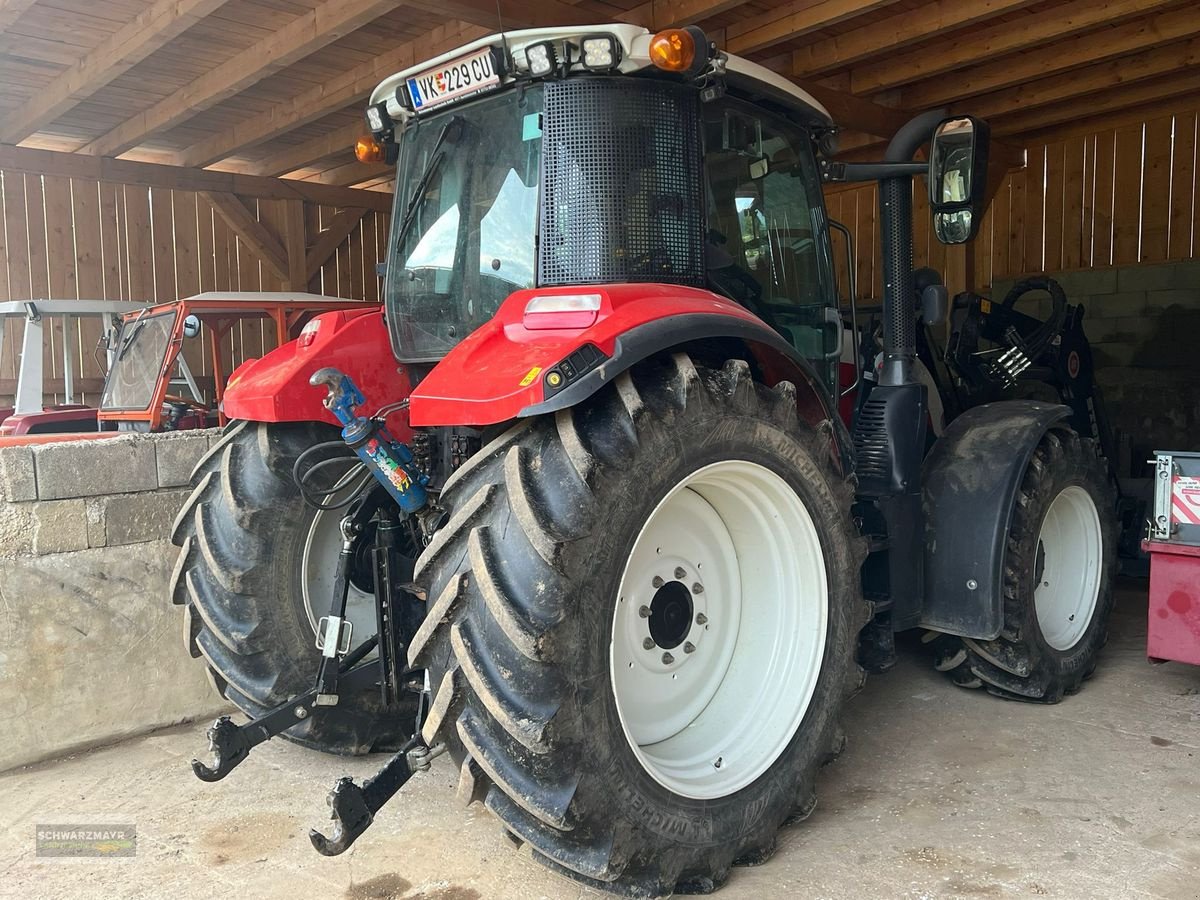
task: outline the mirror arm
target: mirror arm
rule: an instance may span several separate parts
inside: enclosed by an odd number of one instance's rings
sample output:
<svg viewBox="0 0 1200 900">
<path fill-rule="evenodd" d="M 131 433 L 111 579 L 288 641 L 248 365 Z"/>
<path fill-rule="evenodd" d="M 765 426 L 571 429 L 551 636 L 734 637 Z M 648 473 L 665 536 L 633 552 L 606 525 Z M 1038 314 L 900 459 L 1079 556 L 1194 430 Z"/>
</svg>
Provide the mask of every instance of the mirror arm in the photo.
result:
<svg viewBox="0 0 1200 900">
<path fill-rule="evenodd" d="M 822 182 L 829 183 L 877 181 L 884 178 L 926 175 L 928 171 L 928 164 L 912 162 L 894 163 L 845 163 L 823 159 L 820 164 Z"/>
<path fill-rule="evenodd" d="M 897 131 L 889 143 L 884 156 L 885 163 L 901 163 L 910 161 L 920 147 L 929 142 L 930 136 L 938 125 L 947 115 L 947 109 L 936 109 L 919 114 L 911 119 Z"/>
</svg>

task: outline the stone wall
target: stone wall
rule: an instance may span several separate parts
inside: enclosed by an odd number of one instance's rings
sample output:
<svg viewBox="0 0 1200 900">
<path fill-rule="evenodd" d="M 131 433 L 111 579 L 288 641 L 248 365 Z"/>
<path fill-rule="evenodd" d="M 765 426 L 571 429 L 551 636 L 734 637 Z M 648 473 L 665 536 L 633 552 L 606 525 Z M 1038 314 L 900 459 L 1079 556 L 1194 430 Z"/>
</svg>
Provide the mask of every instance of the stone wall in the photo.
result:
<svg viewBox="0 0 1200 900">
<path fill-rule="evenodd" d="M 1092 345 L 1099 385 L 1114 424 L 1126 441 L 1132 470 L 1122 474 L 1144 475 L 1144 462 L 1155 449 L 1200 450 L 1200 260 L 1162 264 L 1142 264 L 1119 267 L 1051 273 L 1063 286 L 1071 303 L 1084 305 L 1084 331 Z M 990 295 L 997 300 L 1004 298 L 1013 281 L 995 282 Z M 1049 313 L 1048 299 L 1027 308 L 1043 316 Z"/>
<path fill-rule="evenodd" d="M 191 469 L 216 438 L 216 430 L 155 435 L 133 434 L 104 439 L 0 448 L 0 694 L 10 700 L 0 708 L 0 770 L 214 713 L 228 706 L 211 688 L 203 667 L 184 650 L 182 614 L 169 601 L 166 588 L 176 552 L 166 539 L 173 517 L 185 498 Z"/>
</svg>

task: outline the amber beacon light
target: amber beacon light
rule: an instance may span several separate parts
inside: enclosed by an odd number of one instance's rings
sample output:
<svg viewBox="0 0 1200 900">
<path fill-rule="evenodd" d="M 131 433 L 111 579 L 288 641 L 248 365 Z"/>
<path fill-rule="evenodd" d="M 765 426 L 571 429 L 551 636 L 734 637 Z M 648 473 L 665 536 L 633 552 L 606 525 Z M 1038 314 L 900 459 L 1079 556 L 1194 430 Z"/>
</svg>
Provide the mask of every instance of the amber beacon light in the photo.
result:
<svg viewBox="0 0 1200 900">
<path fill-rule="evenodd" d="M 690 75 L 698 74 L 708 60 L 709 43 L 703 31 L 694 25 L 684 28 L 673 28 L 660 31 L 652 38 L 649 49 L 649 55 L 653 64 L 660 69 Z"/>
<path fill-rule="evenodd" d="M 376 163 L 385 161 L 385 147 L 374 136 L 366 135 L 357 139 L 354 146 L 355 155 L 357 160 L 362 163 Z"/>
</svg>

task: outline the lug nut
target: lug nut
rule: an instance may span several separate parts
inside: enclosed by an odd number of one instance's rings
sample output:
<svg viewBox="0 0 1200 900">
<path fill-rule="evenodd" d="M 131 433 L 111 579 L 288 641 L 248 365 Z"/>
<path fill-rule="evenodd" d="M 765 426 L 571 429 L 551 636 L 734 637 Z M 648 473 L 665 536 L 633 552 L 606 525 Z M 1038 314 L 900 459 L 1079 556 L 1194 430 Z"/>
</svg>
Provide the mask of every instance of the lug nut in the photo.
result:
<svg viewBox="0 0 1200 900">
<path fill-rule="evenodd" d="M 662 656 L 662 661 L 664 665 L 669 665 L 674 662 L 674 658 L 670 652 L 664 652 Z"/>
<path fill-rule="evenodd" d="M 688 654 L 693 653 L 696 649 L 694 644 L 690 642 L 685 642 L 683 648 L 685 653 Z"/>
<path fill-rule="evenodd" d="M 651 614 L 651 610 L 649 606 L 645 605 L 641 605 L 639 609 L 639 613 L 640 617 L 645 618 L 649 618 Z"/>
<path fill-rule="evenodd" d="M 295 717 L 299 719 L 303 719 L 307 717 L 308 713 L 306 709 L 302 706 L 298 706 L 294 708 L 294 713 Z"/>
<path fill-rule="evenodd" d="M 655 576 L 652 580 L 652 585 L 656 590 L 662 587 L 664 583 L 663 579 L 659 576 Z"/>
<path fill-rule="evenodd" d="M 704 588 L 702 584 L 697 582 L 692 585 L 692 592 L 697 595 L 704 592 Z"/>
<path fill-rule="evenodd" d="M 686 571 L 681 567 L 676 567 L 674 571 L 674 575 L 676 579 L 681 580 L 686 576 Z"/>
<path fill-rule="evenodd" d="M 697 625 L 705 625 L 708 621 L 708 617 L 703 613 L 697 613 L 695 620 Z"/>
<path fill-rule="evenodd" d="M 652 650 L 656 645 L 652 637 L 646 637 L 643 642 L 644 649 L 648 650 Z"/>
</svg>

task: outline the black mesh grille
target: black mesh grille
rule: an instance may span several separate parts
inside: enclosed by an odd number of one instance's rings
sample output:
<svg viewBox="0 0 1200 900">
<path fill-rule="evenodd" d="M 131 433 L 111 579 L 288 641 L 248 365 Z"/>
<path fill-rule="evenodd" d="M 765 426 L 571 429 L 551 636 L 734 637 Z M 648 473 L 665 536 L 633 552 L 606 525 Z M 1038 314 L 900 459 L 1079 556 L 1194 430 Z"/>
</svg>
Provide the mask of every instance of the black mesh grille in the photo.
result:
<svg viewBox="0 0 1200 900">
<path fill-rule="evenodd" d="M 704 285 L 701 153 L 696 90 L 660 81 L 642 81 L 625 77 L 589 77 L 546 83 L 543 141 L 543 186 L 537 280 L 542 285 L 655 281 L 698 286 Z"/>
</svg>

